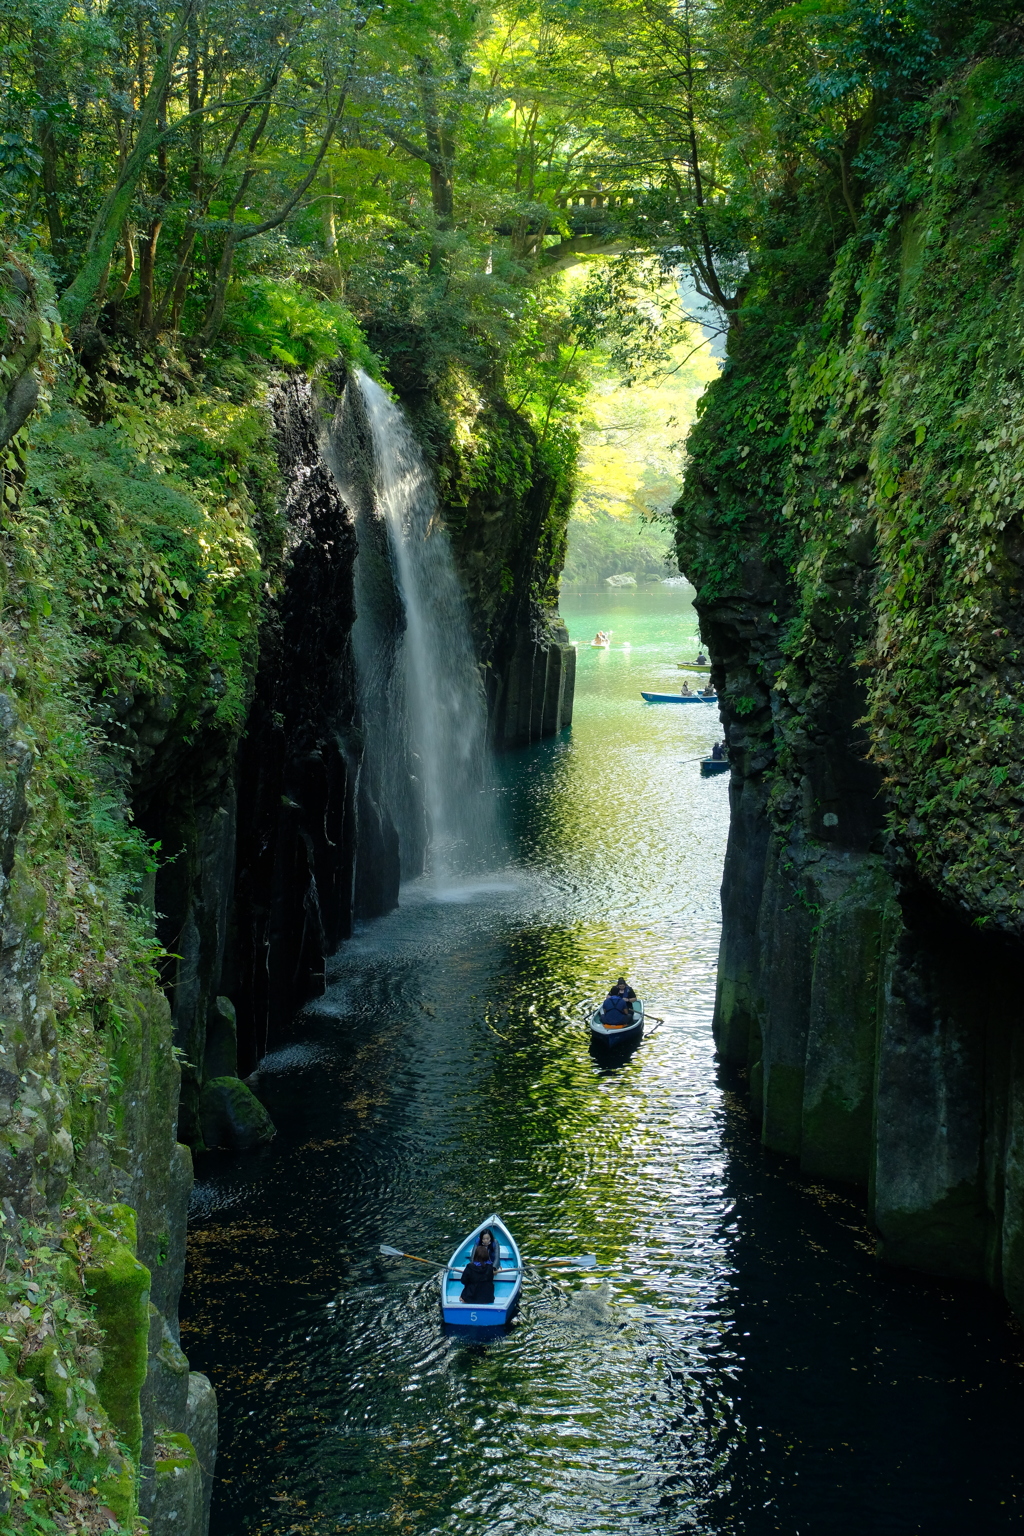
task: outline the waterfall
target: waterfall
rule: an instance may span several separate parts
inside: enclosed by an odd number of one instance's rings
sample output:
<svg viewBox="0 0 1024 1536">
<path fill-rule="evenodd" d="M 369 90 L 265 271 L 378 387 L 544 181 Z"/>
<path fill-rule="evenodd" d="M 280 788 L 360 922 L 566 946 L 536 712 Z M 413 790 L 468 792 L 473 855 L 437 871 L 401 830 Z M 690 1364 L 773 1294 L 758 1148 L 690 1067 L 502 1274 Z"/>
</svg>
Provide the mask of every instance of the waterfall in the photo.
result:
<svg viewBox="0 0 1024 1536">
<path fill-rule="evenodd" d="M 400 409 L 377 384 L 361 372 L 357 375 L 375 448 L 375 508 L 384 518 L 405 624 L 394 672 L 404 693 L 404 712 L 413 772 L 420 785 L 427 826 L 427 865 L 431 875 L 443 879 L 478 866 L 493 844 L 493 804 L 489 785 L 485 703 L 469 628 L 468 611 L 438 507 L 430 471 Z"/>
</svg>

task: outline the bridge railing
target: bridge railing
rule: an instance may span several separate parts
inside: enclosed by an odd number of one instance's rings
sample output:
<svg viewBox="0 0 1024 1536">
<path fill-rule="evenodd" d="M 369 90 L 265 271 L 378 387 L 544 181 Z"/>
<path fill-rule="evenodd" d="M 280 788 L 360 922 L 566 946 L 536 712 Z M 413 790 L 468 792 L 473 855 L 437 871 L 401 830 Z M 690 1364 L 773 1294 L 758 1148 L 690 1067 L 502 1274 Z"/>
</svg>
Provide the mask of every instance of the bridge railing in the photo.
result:
<svg viewBox="0 0 1024 1536">
<path fill-rule="evenodd" d="M 561 210 L 571 211 L 575 209 L 609 209 L 617 207 L 633 206 L 635 201 L 634 194 L 625 192 L 609 192 L 597 189 L 575 191 L 557 198 L 557 205 Z"/>
</svg>

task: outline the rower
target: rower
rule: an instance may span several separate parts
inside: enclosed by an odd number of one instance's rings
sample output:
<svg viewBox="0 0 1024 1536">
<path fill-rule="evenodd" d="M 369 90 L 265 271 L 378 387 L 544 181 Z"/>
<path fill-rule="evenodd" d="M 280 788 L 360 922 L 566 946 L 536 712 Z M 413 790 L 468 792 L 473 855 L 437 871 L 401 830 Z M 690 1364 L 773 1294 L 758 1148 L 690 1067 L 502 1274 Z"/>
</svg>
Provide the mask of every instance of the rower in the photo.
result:
<svg viewBox="0 0 1024 1536">
<path fill-rule="evenodd" d="M 621 1028 L 633 1022 L 633 1004 L 626 995 L 625 983 L 617 984 L 611 989 L 600 1010 L 602 1022 L 609 1028 Z"/>
</svg>

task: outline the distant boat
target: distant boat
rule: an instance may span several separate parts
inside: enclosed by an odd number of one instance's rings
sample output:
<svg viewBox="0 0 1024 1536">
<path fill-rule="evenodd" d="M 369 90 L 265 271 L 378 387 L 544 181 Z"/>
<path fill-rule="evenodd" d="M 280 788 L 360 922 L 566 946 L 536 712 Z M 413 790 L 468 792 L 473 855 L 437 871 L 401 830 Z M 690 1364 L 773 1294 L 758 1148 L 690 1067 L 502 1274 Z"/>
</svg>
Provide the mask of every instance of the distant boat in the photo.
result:
<svg viewBox="0 0 1024 1536">
<path fill-rule="evenodd" d="M 591 648 L 610 648 L 610 638 L 611 632 L 598 632 L 598 636 L 590 643 Z"/>
<path fill-rule="evenodd" d="M 669 703 L 680 704 L 717 702 L 717 695 L 713 693 L 707 694 L 676 694 L 658 693 L 641 691 L 641 696 L 645 701 L 653 703 Z"/>
<path fill-rule="evenodd" d="M 592 1013 L 590 1024 L 592 1043 L 604 1047 L 618 1047 L 637 1044 L 641 1040 L 644 1030 L 644 1007 L 641 998 L 633 998 L 632 1002 L 634 1014 L 633 1024 L 618 1026 L 605 1024 L 602 1017 L 603 1004 Z"/>
<path fill-rule="evenodd" d="M 510 1321 L 518 1306 L 522 1288 L 522 1262 L 518 1247 L 508 1228 L 497 1214 L 492 1214 L 462 1241 L 453 1254 L 442 1280 L 441 1301 L 444 1322 L 462 1327 L 481 1328 L 500 1327 Z M 498 1246 L 501 1267 L 494 1275 L 494 1303 L 478 1304 L 461 1301 L 463 1271 L 470 1262 L 479 1236 L 485 1228 L 489 1228 Z"/>
<path fill-rule="evenodd" d="M 731 765 L 727 758 L 717 758 L 709 757 L 701 760 L 700 765 L 701 776 L 714 776 L 729 771 Z"/>
<path fill-rule="evenodd" d="M 711 663 L 681 662 L 676 663 L 677 668 L 684 670 L 691 671 L 710 672 L 711 668 Z"/>
</svg>

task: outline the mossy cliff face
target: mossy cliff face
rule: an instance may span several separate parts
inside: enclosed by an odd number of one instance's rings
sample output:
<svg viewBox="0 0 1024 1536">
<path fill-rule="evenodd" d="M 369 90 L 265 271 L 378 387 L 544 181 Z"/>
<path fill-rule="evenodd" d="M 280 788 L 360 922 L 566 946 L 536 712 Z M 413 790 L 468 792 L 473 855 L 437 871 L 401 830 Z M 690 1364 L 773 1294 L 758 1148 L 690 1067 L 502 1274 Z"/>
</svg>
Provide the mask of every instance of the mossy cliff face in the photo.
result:
<svg viewBox="0 0 1024 1536">
<path fill-rule="evenodd" d="M 201 1536 L 207 1518 L 216 1449 L 216 1405 L 209 1381 L 189 1371 L 176 1328 L 193 1148 L 251 1149 L 275 1133 L 245 1074 L 323 982 L 324 960 L 349 933 L 354 911 L 385 911 L 397 897 L 399 853 L 380 819 L 353 674 L 355 530 L 349 486 L 372 495 L 372 457 L 358 390 L 342 364 L 317 383 L 230 361 L 201 377 L 171 352 L 131 350 L 94 335 L 73 360 L 53 316 L 1 471 L 4 596 L 0 648 L 0 1396 L 5 1530 L 45 1530 L 54 1514 L 131 1529 L 143 1515 L 156 1535 Z M 553 609 L 566 512 L 566 476 L 525 422 L 500 403 L 476 404 L 459 415 L 441 463 L 444 494 L 503 741 L 525 740 L 559 727 L 571 708 L 567 648 Z M 45 284 L 20 270 L 7 311 L 47 317 Z M 385 549 L 383 563 L 393 629 L 401 622 Z M 343 470 L 323 456 L 328 436 L 342 448 Z M 508 676 L 521 669 L 516 711 Z"/>
<path fill-rule="evenodd" d="M 478 387 L 454 364 L 427 381 L 412 360 L 414 338 L 390 335 L 403 363 L 396 373 L 396 390 L 436 476 L 442 511 L 467 596 L 474 639 L 486 686 L 491 741 L 497 751 L 517 747 L 556 733 L 572 722 L 576 656 L 558 612 L 559 581 L 566 554 L 568 523 L 574 491 L 578 447 L 576 433 L 563 424 L 538 427 L 500 395 Z"/>
<path fill-rule="evenodd" d="M 93 376 L 70 369 L 52 391 L 49 415 L 30 417 L 8 451 L 4 468 L 2 671 L 3 853 L 0 968 L 0 1230 L 4 1518 L 11 1530 L 43 1530 L 54 1517 L 133 1528 L 142 1514 L 155 1532 L 174 1527 L 159 1491 L 163 1436 L 191 1437 L 197 1464 L 212 1469 L 217 1433 L 212 1389 L 180 1353 L 176 1315 L 183 1270 L 191 1156 L 175 1138 L 181 1066 L 173 1048 L 173 1016 L 159 984 L 152 900 L 157 857 L 131 816 L 159 797 L 168 802 L 195 762 L 231 749 L 243 722 L 258 615 L 248 613 L 257 582 L 260 512 L 236 464 L 260 437 L 260 408 L 219 391 L 200 404 L 195 386 L 160 360 L 114 356 Z M 205 1481 L 197 1471 L 197 1498 L 201 1528 Z"/>
<path fill-rule="evenodd" d="M 453 392 L 454 433 L 439 465 L 439 483 L 455 557 L 467 589 L 478 655 L 485 670 L 492 742 L 499 748 L 519 746 L 555 733 L 571 722 L 575 681 L 575 653 L 557 610 L 559 578 L 565 558 L 575 467 L 575 442 L 542 439 L 529 422 L 502 400 L 485 402 L 465 389 Z"/>
<path fill-rule="evenodd" d="M 732 827 L 723 893 L 724 929 L 715 1030 L 722 1055 L 745 1070 L 766 1145 L 799 1158 L 805 1170 L 867 1187 L 884 1258 L 938 1272 L 987 1279 L 1024 1313 L 1024 1012 L 1015 983 L 1024 955 L 1023 885 L 1024 439 L 1020 427 L 1024 326 L 1024 189 L 1019 160 L 1019 66 L 988 60 L 937 98 L 929 131 L 907 146 L 898 172 L 872 191 L 859 233 L 839 248 L 796 231 L 753 274 L 731 339 L 726 370 L 707 395 L 678 512 L 681 568 L 696 581 L 704 636 L 712 651 L 733 763 Z"/>
</svg>

